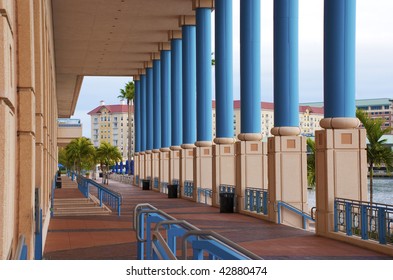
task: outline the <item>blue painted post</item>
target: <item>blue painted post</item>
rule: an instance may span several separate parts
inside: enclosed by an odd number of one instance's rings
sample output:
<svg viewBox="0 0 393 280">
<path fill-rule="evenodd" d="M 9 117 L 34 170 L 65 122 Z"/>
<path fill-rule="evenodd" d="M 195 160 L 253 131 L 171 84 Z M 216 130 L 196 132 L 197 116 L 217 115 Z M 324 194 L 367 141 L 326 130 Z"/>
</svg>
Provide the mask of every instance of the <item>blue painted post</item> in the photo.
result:
<svg viewBox="0 0 393 280">
<path fill-rule="evenodd" d="M 215 57 L 216 93 L 216 138 L 233 138 L 234 134 L 233 123 L 233 45 L 232 38 L 233 34 L 232 27 L 232 0 L 215 0 Z"/>
<path fill-rule="evenodd" d="M 367 205 L 361 205 L 361 236 L 363 240 L 367 240 L 368 238 L 368 225 L 367 221 L 368 213 Z"/>
<path fill-rule="evenodd" d="M 139 223 L 137 226 L 138 226 L 138 234 L 141 239 L 144 239 L 144 228 L 145 224 L 144 222 L 145 214 L 140 214 Z M 137 241 L 137 259 L 140 260 L 144 260 L 144 244 L 146 243 L 139 241 Z"/>
<path fill-rule="evenodd" d="M 171 103 L 171 111 L 172 109 L 171 120 L 172 131 L 171 138 L 171 146 L 179 146 L 182 144 L 183 126 L 183 109 L 182 105 L 183 101 L 182 91 L 183 85 L 182 74 L 183 70 L 182 57 L 182 39 L 172 39 L 171 44 Z"/>
<path fill-rule="evenodd" d="M 162 50 L 161 53 L 161 148 L 169 148 L 171 145 L 171 85 L 171 51 L 167 50 Z"/>
<path fill-rule="evenodd" d="M 266 215 L 268 214 L 268 195 L 267 191 L 263 191 L 263 214 Z"/>
<path fill-rule="evenodd" d="M 345 205 L 346 227 L 346 233 L 348 236 L 352 236 L 352 204 L 350 202 L 346 202 Z"/>
<path fill-rule="evenodd" d="M 381 244 L 386 244 L 386 217 L 385 208 L 381 207 L 378 207 L 378 224 L 379 242 Z"/>
<path fill-rule="evenodd" d="M 123 174 L 123 166 L 124 168 L 123 163 L 121 160 L 120 165 L 120 171 L 119 169 L 120 172 L 118 173 Z"/>
<path fill-rule="evenodd" d="M 154 131 L 153 136 L 153 149 L 157 150 L 161 148 L 161 61 L 159 60 L 153 60 L 153 127 Z"/>
<path fill-rule="evenodd" d="M 134 113 L 135 135 L 135 153 L 139 153 L 140 152 L 141 134 L 141 127 L 140 116 L 141 112 L 140 105 L 140 98 L 141 100 L 140 93 L 140 80 L 136 80 L 135 83 L 135 91 L 134 102 L 135 106 Z"/>
<path fill-rule="evenodd" d="M 324 114 L 325 118 L 344 117 L 351 118 L 355 118 L 355 44 L 356 10 L 356 0 L 325 0 L 324 5 Z"/>
<path fill-rule="evenodd" d="M 141 138 L 140 151 L 142 152 L 146 151 L 146 76 L 141 74 L 140 79 L 140 97 L 141 95 L 140 102 L 141 100 L 140 107 L 140 113 L 141 133 Z"/>
<path fill-rule="evenodd" d="M 146 68 L 146 132 L 146 150 L 151 151 L 153 148 L 153 137 L 154 133 L 153 128 L 153 69 L 151 68 Z"/>
<path fill-rule="evenodd" d="M 183 82 L 183 138 L 182 144 L 191 144 L 193 145 L 196 141 L 196 72 L 196 30 L 195 26 L 191 25 L 184 25 L 182 28 L 183 54 L 183 76 L 182 74 Z"/>
<path fill-rule="evenodd" d="M 126 160 L 126 164 L 125 169 L 126 167 L 125 174 L 128 174 L 129 170 L 129 162 L 130 161 Z"/>
<path fill-rule="evenodd" d="M 241 134 L 256 134 L 261 132 L 261 107 L 260 102 L 261 96 L 261 41 L 260 36 L 261 30 L 260 9 L 261 5 L 260 0 L 246 0 L 240 2 L 240 48 L 241 94 Z"/>
<path fill-rule="evenodd" d="M 196 64 L 197 76 L 197 92 L 196 96 L 197 102 L 197 142 L 212 142 L 212 81 L 211 50 L 211 8 L 196 8 L 196 40 L 197 44 L 196 51 L 196 58 L 198 63 Z"/>
<path fill-rule="evenodd" d="M 338 232 L 338 203 L 335 199 L 334 204 L 334 231 L 337 232 Z"/>
<path fill-rule="evenodd" d="M 299 107 L 298 64 L 298 0 L 275 0 L 274 3 L 274 127 L 299 127 Z"/>
</svg>

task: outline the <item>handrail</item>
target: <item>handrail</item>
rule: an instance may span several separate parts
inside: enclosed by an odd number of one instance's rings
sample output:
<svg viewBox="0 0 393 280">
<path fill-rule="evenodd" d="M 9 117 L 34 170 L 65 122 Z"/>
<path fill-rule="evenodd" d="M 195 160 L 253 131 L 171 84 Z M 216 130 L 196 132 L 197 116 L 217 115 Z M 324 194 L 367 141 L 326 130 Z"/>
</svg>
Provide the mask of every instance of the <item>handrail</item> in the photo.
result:
<svg viewBox="0 0 393 280">
<path fill-rule="evenodd" d="M 165 240 L 159 232 L 154 232 L 152 233 L 153 239 L 152 246 L 154 251 L 157 253 L 158 250 L 159 252 L 159 248 L 157 248 L 157 245 L 155 241 L 154 243 L 154 239 L 158 239 L 158 241 L 161 245 L 166 255 L 168 256 L 169 260 L 177 260 L 176 256 L 173 253 L 170 249 L 168 245 L 165 241 Z M 164 258 L 161 254 L 160 256 L 162 260 Z"/>
<path fill-rule="evenodd" d="M 280 207 L 283 207 L 291 211 L 296 214 L 301 216 L 303 220 L 303 229 L 306 229 L 306 220 L 315 221 L 315 220 L 313 217 L 299 209 L 283 201 L 277 201 L 278 215 L 278 224 L 281 224 L 281 212 Z"/>
<path fill-rule="evenodd" d="M 158 210 L 158 209 L 150 204 L 146 203 L 140 203 L 142 204 L 137 204 L 134 209 L 134 213 L 133 226 L 133 230 L 136 230 L 138 223 L 137 221 L 138 217 L 137 217 L 138 215 L 137 210 L 138 212 L 139 208 L 146 207 L 148 207 L 153 210 Z"/>
<path fill-rule="evenodd" d="M 25 242 L 25 237 L 23 234 L 19 236 L 17 247 L 15 254 L 13 258 L 15 260 L 27 260 L 27 246 Z"/>
<path fill-rule="evenodd" d="M 218 241 L 222 244 L 227 247 L 231 247 L 241 254 L 248 258 L 255 260 L 261 260 L 262 258 L 242 247 L 232 241 L 213 231 L 209 230 L 193 230 L 188 232 L 183 236 L 182 245 L 182 259 L 185 260 L 187 259 L 187 239 L 191 236 L 196 236 L 200 237 L 201 236 L 205 237 L 209 236 L 213 238 L 212 240 Z"/>
</svg>

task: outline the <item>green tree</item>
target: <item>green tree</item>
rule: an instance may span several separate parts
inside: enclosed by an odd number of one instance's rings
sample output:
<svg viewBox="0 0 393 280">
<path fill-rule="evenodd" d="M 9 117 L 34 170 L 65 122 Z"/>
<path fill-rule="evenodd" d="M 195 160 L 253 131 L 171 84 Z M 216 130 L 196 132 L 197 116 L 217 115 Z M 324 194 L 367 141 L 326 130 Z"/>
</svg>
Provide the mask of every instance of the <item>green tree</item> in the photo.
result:
<svg viewBox="0 0 393 280">
<path fill-rule="evenodd" d="M 78 174 L 80 174 L 82 170 L 90 170 L 94 164 L 95 149 L 92 143 L 88 138 L 84 137 L 80 137 L 71 141 L 66 147 L 65 150 L 67 165 Z"/>
<path fill-rule="evenodd" d="M 316 175 L 315 158 L 315 152 L 316 150 L 315 145 L 315 141 L 310 138 L 307 138 L 307 144 L 309 152 L 307 156 L 307 178 L 308 186 L 315 186 L 316 182 L 315 175 Z"/>
<path fill-rule="evenodd" d="M 120 152 L 116 146 L 114 146 L 107 142 L 102 142 L 97 150 L 97 157 L 99 164 L 100 162 L 101 169 L 103 173 L 102 182 L 104 184 L 108 184 L 108 175 L 109 167 L 113 165 L 117 162 L 122 160 L 122 157 Z"/>
<path fill-rule="evenodd" d="M 383 165 L 386 167 L 387 171 L 390 171 L 393 167 L 393 152 L 390 148 L 385 145 L 386 139 L 381 139 L 383 135 L 390 133 L 390 131 L 393 129 L 389 127 L 385 128 L 384 126 L 385 120 L 381 118 L 370 118 L 365 112 L 361 110 L 356 110 L 356 117 L 361 121 L 363 125 L 366 130 L 367 136 L 369 143 L 367 146 L 367 159 L 369 172 L 370 184 L 370 202 L 373 203 L 373 173 L 374 175 L 373 167 L 379 167 Z"/>
<path fill-rule="evenodd" d="M 117 97 L 123 100 L 127 100 L 128 112 L 128 146 L 127 155 L 129 164 L 131 164 L 132 152 L 131 154 L 132 149 L 131 144 L 132 140 L 131 125 L 131 107 L 133 106 L 133 102 L 135 94 L 135 85 L 133 81 L 129 81 L 131 82 L 126 83 L 125 88 L 120 90 L 120 95 Z M 131 168 L 128 168 L 129 172 L 129 175 L 131 172 Z"/>
</svg>

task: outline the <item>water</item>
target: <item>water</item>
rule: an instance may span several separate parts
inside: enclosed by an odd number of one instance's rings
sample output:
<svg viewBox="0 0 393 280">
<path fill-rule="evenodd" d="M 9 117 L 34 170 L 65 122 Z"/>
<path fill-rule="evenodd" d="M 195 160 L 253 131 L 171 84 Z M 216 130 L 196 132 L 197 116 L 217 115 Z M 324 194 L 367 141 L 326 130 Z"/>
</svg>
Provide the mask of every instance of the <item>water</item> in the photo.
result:
<svg viewBox="0 0 393 280">
<path fill-rule="evenodd" d="M 393 205 L 393 178 L 374 178 L 373 181 L 373 202 Z M 310 209 L 316 205 L 315 198 L 315 189 L 309 189 L 308 192 L 308 203 Z M 368 198 L 369 200 L 369 196 L 368 194 Z"/>
</svg>

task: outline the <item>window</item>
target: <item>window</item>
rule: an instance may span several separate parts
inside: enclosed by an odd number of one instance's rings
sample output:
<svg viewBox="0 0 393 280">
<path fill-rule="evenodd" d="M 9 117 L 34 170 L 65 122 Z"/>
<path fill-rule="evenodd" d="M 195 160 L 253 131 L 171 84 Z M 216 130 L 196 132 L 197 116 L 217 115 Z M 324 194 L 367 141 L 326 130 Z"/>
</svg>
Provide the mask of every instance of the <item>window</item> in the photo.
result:
<svg viewBox="0 0 393 280">
<path fill-rule="evenodd" d="M 381 110 L 382 108 L 382 106 L 371 106 L 371 110 Z"/>
</svg>

